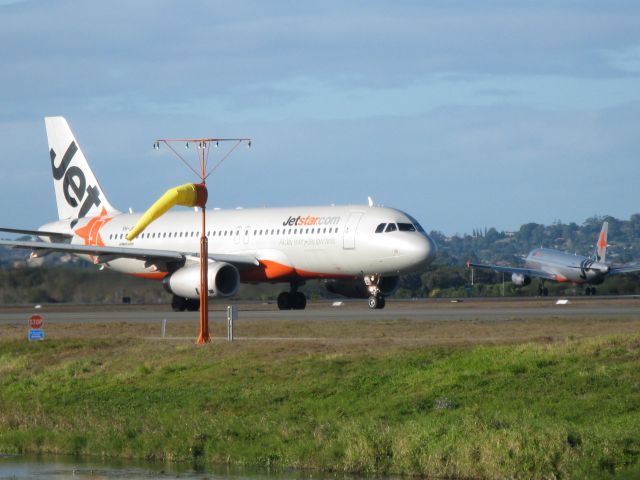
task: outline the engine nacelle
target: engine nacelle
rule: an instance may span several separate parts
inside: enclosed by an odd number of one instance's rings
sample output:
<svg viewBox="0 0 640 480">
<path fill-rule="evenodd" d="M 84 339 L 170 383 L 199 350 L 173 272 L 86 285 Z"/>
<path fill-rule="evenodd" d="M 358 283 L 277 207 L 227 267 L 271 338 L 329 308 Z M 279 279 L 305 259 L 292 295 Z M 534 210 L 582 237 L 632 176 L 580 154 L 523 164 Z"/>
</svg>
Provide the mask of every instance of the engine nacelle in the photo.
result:
<svg viewBox="0 0 640 480">
<path fill-rule="evenodd" d="M 368 287 L 365 283 L 363 279 L 355 280 L 339 280 L 328 280 L 326 283 L 326 287 L 329 292 L 344 296 L 350 298 L 368 298 L 371 294 Z M 379 285 L 379 287 L 385 297 L 393 294 L 399 285 L 399 277 L 395 276 L 393 277 L 383 277 Z"/>
<path fill-rule="evenodd" d="M 512 276 L 512 283 L 517 286 L 526 286 L 530 284 L 531 282 L 531 277 L 529 277 L 523 274 L 519 273 L 513 273 Z"/>
<path fill-rule="evenodd" d="M 235 295 L 239 289 L 240 281 L 240 275 L 236 267 L 230 264 L 221 262 L 209 263 L 208 270 L 208 297 L 229 297 Z M 185 267 L 179 269 L 164 279 L 163 283 L 166 290 L 175 295 L 181 297 L 193 299 L 199 298 L 200 280 L 200 265 L 193 265 Z"/>
</svg>

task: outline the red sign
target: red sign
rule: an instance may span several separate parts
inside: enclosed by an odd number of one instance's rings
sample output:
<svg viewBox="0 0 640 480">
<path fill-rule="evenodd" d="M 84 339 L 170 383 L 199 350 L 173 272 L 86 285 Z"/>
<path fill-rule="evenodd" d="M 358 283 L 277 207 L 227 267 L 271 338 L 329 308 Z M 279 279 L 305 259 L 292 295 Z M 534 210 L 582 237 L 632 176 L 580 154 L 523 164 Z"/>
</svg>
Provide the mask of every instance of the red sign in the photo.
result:
<svg viewBox="0 0 640 480">
<path fill-rule="evenodd" d="M 44 321 L 44 317 L 38 314 L 33 314 L 29 319 L 29 324 L 31 329 L 41 329 Z"/>
</svg>

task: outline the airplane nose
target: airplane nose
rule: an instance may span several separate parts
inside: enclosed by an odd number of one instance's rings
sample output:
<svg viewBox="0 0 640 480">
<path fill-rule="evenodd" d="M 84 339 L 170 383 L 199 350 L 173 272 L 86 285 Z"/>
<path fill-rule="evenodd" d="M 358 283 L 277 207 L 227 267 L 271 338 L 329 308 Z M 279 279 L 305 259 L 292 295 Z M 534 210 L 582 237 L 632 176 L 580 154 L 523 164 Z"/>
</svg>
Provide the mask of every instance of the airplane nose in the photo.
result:
<svg viewBox="0 0 640 480">
<path fill-rule="evenodd" d="M 427 235 L 426 236 L 426 241 L 427 247 L 425 253 L 425 258 L 424 263 L 427 264 L 431 263 L 435 258 L 437 253 L 437 246 L 433 240 L 432 238 Z"/>
<path fill-rule="evenodd" d="M 422 236 L 420 241 L 414 243 L 412 250 L 413 256 L 416 264 L 423 266 L 425 266 L 429 264 L 435 259 L 437 251 L 437 247 L 435 243 L 428 235 Z"/>
</svg>

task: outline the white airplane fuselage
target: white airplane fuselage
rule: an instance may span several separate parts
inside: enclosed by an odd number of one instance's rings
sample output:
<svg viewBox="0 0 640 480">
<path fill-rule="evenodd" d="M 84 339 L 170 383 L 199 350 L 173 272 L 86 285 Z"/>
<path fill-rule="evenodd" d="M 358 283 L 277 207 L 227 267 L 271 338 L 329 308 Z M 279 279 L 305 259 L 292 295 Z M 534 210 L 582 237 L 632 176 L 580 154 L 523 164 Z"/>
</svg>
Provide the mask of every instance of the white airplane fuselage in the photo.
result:
<svg viewBox="0 0 640 480">
<path fill-rule="evenodd" d="M 231 297 L 237 293 L 240 283 L 289 282 L 291 291 L 281 293 L 277 301 L 280 309 L 304 309 L 307 299 L 297 288 L 308 279 L 333 279 L 326 284 L 330 292 L 358 298 L 368 298 L 370 308 L 384 308 L 384 297 L 397 288 L 399 275 L 421 270 L 435 258 L 436 246 L 417 221 L 399 210 L 373 206 L 350 205 L 344 206 L 265 208 L 260 209 L 206 210 L 205 227 L 207 243 L 207 295 L 214 297 Z M 44 242 L 0 240 L 0 245 L 31 249 L 33 258 L 53 252 L 64 252 L 79 256 L 105 268 L 136 276 L 163 280 L 167 290 L 173 294 L 172 307 L 180 310 L 200 307 L 191 300 L 200 298 L 202 211 L 185 210 L 169 211 L 163 207 L 151 216 L 122 213 L 110 204 L 64 117 L 46 117 L 45 122 L 49 147 L 49 156 L 59 220 L 42 226 L 36 231 L 0 227 L 0 231 L 36 235 Z M 190 184 L 169 190 L 162 198 L 174 199 L 173 192 L 196 192 L 196 186 Z M 206 190 L 201 203 L 183 202 L 176 204 L 201 205 L 206 201 Z"/>
<path fill-rule="evenodd" d="M 415 221 L 399 210 L 389 208 L 356 205 L 350 206 L 266 208 L 258 209 L 206 210 L 206 227 L 209 251 L 219 254 L 242 254 L 254 256 L 260 263 L 257 268 L 241 271 L 242 282 L 279 281 L 319 278 L 354 278 L 369 274 L 385 276 L 404 274 L 421 270 L 433 260 L 437 249 L 434 242 Z M 168 213 L 152 223 L 137 239 L 128 242 L 126 235 L 140 219 L 140 214 L 105 215 L 80 219 L 71 228 L 68 221 L 58 221 L 42 226 L 41 230 L 74 234 L 70 244 L 149 249 L 174 250 L 178 252 L 199 252 L 202 213 L 193 211 L 177 211 Z M 160 279 L 170 273 L 161 267 L 138 259 L 117 258 L 109 261 L 102 259 L 101 263 L 116 271 L 143 277 Z M 403 230 L 376 233 L 376 228 L 381 224 L 405 225 Z M 79 255 L 85 259 L 96 260 L 92 257 Z"/>
<path fill-rule="evenodd" d="M 609 265 L 598 261 L 591 257 L 573 254 L 553 249 L 545 248 L 538 248 L 531 251 L 525 259 L 525 266 L 529 268 L 541 270 L 555 276 L 554 282 L 569 282 L 577 284 L 598 284 L 602 282 L 609 271 Z"/>
</svg>

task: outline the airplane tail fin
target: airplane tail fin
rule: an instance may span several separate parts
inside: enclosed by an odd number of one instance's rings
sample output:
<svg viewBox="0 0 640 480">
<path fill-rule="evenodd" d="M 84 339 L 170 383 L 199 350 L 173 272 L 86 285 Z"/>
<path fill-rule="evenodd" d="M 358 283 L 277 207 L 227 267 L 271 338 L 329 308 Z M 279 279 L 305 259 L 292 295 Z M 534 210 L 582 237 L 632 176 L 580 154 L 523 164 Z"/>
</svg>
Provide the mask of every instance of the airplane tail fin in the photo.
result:
<svg viewBox="0 0 640 480">
<path fill-rule="evenodd" d="M 607 239 L 608 227 L 608 222 L 605 221 L 600 232 L 596 248 L 596 258 L 598 262 L 605 262 L 606 260 Z"/>
<path fill-rule="evenodd" d="M 108 201 L 64 117 L 45 117 L 47 136 L 59 219 L 75 219 L 87 216 L 97 216 L 104 212 L 109 214 L 118 212 Z"/>
</svg>

